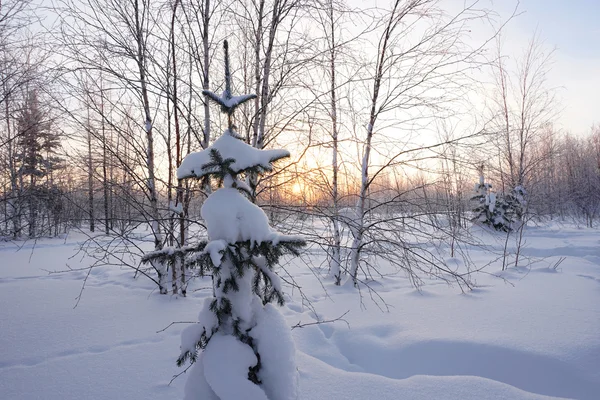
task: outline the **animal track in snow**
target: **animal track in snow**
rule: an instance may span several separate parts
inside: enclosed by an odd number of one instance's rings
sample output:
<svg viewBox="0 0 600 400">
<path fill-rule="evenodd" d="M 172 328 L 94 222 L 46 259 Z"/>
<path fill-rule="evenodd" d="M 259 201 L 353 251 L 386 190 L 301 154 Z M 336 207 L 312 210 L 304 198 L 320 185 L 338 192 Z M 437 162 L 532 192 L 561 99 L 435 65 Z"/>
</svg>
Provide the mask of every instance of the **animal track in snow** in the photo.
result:
<svg viewBox="0 0 600 400">
<path fill-rule="evenodd" d="M 126 347 L 157 343 L 163 341 L 162 337 L 157 336 L 145 339 L 132 339 L 109 345 L 95 345 L 85 348 L 64 350 L 48 356 L 40 356 L 25 358 L 19 360 L 7 361 L 0 361 L 0 370 L 6 369 L 31 367 L 48 362 L 59 359 L 76 356 L 95 355 L 115 350 L 119 348 Z"/>
</svg>

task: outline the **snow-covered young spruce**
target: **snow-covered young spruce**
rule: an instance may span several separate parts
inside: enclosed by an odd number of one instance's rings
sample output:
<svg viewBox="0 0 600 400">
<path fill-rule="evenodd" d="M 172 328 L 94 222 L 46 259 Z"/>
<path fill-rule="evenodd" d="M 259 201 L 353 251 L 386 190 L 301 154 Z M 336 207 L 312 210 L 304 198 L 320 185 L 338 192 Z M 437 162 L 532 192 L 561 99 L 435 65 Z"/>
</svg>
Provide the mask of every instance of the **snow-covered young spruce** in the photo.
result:
<svg viewBox="0 0 600 400">
<path fill-rule="evenodd" d="M 479 183 L 474 186 L 474 194 L 471 200 L 474 204 L 472 221 L 479 224 L 491 227 L 498 231 L 510 232 L 520 223 L 523 217 L 526 193 L 524 188 L 520 186 L 515 187 L 510 193 L 497 195 L 492 189 L 492 185 L 485 182 L 484 172 L 484 164 L 478 166 L 479 178 Z"/>
<path fill-rule="evenodd" d="M 226 89 L 220 97 L 211 92 L 204 93 L 219 104 L 228 117 L 229 127 L 212 145 L 202 151 L 188 155 L 177 170 L 177 179 L 209 177 L 215 178 L 220 187 L 207 198 L 200 212 L 206 224 L 209 240 L 181 249 L 168 249 L 145 256 L 145 260 L 185 257 L 187 267 L 197 266 L 212 275 L 214 297 L 206 299 L 197 323 L 188 327 L 182 332 L 181 353 L 177 361 L 180 366 L 188 361 L 192 363 L 185 389 L 185 400 L 291 400 L 297 398 L 297 371 L 295 361 L 295 349 L 289 326 L 273 303 L 284 305 L 281 281 L 274 269 L 282 255 L 290 253 L 296 256 L 305 243 L 302 238 L 282 235 L 271 228 L 267 216 L 262 209 L 247 199 L 249 187 L 239 176 L 272 170 L 272 162 L 290 156 L 286 150 L 259 150 L 243 142 L 233 129 L 233 112 L 237 106 L 255 97 L 250 95 L 232 97 L 231 91 L 227 41 L 224 42 Z"/>
</svg>

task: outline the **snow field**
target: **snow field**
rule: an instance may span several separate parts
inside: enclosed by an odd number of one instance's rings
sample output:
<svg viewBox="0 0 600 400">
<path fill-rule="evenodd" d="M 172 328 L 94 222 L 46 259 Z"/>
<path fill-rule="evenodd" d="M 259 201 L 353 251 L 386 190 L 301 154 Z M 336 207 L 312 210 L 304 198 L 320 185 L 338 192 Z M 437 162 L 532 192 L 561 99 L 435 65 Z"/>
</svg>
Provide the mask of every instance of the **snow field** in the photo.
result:
<svg viewBox="0 0 600 400">
<path fill-rule="evenodd" d="M 304 301 L 297 291 L 285 286 L 288 302 L 281 310 L 289 326 L 316 321 L 308 300 L 322 319 L 334 319 L 350 309 L 343 321 L 297 328 L 290 332 L 297 351 L 299 399 L 532 399 L 553 398 L 600 399 L 600 237 L 597 230 L 553 226 L 529 229 L 524 255 L 548 258 L 528 266 L 525 259 L 522 266 L 500 273 L 497 262 L 487 270 L 502 277 L 477 274 L 478 289 L 466 293 L 435 280 L 428 280 L 420 293 L 401 275 L 390 275 L 371 283 L 386 303 L 374 303 L 365 287 L 361 287 L 362 303 L 355 289 L 348 286 L 336 287 L 325 280 L 325 292 L 314 276 L 327 272 L 318 268 L 324 256 L 310 252 L 315 271 L 308 271 L 302 260 L 291 259 L 285 266 L 306 294 Z M 156 334 L 173 321 L 195 321 L 206 297 L 211 297 L 210 280 L 196 280 L 190 287 L 188 299 L 159 295 L 151 282 L 143 279 L 132 280 L 132 270 L 98 266 L 91 271 L 80 304 L 74 308 L 86 271 L 49 275 L 43 270 L 63 270 L 67 261 L 72 268 L 83 267 L 90 261 L 84 258 L 69 259 L 79 238 L 75 235 L 63 240 L 41 240 L 32 253 L 30 243 L 17 252 L 14 243 L 0 246 L 0 376 L 0 398 L 13 400 L 36 399 L 183 399 L 186 377 L 202 366 L 201 361 L 168 386 L 172 376 L 184 370 L 175 366 L 183 329 L 190 325 L 180 323 Z M 474 248 L 470 253 L 477 263 L 489 262 L 490 255 Z M 568 257 L 556 271 L 550 267 L 564 256 Z M 206 375 L 219 381 L 220 373 L 216 369 Z M 275 351 L 268 356 L 285 360 L 287 356 Z M 499 245 L 492 239 L 486 238 L 492 247 Z M 284 389 L 273 387 L 271 395 Z"/>
</svg>

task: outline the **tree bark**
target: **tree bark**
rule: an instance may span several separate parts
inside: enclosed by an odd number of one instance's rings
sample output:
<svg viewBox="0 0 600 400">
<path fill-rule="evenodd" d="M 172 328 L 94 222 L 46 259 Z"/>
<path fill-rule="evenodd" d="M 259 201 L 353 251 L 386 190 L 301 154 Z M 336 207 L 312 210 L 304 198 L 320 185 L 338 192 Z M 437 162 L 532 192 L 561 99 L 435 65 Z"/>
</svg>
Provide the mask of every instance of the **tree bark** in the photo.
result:
<svg viewBox="0 0 600 400">
<path fill-rule="evenodd" d="M 145 118 L 144 125 L 146 136 L 147 145 L 146 160 L 146 167 L 148 176 L 147 187 L 150 201 L 151 227 L 154 238 L 154 250 L 161 250 L 163 246 L 163 240 L 159 221 L 160 217 L 158 207 L 158 200 L 155 176 L 153 125 L 151 116 L 146 74 L 146 54 L 145 41 L 144 37 L 145 33 L 143 23 L 140 18 L 139 0 L 135 0 L 134 4 L 137 53 L 136 58 L 139 76 L 144 114 Z M 152 262 L 158 274 L 159 288 L 161 294 L 166 294 L 167 290 L 165 285 L 166 273 L 166 267 L 161 262 Z"/>
</svg>

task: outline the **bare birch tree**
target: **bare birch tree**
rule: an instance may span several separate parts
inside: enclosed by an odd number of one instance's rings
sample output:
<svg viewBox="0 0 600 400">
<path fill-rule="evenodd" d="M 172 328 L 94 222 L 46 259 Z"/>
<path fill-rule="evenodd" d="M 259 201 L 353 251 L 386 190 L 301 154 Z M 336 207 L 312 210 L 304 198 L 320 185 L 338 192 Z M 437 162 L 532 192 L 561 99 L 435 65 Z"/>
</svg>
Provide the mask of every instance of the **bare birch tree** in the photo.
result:
<svg viewBox="0 0 600 400">
<path fill-rule="evenodd" d="M 152 26 L 150 0 L 129 0 L 124 2 L 113 0 L 89 0 L 82 2 L 65 0 L 60 2 L 61 30 L 59 41 L 65 47 L 63 55 L 66 59 L 66 66 L 92 71 L 100 71 L 132 92 L 137 99 L 142 118 L 141 125 L 145 138 L 145 167 L 146 173 L 145 186 L 149 207 L 146 215 L 152 231 L 154 250 L 160 250 L 163 245 L 163 236 L 158 201 L 158 192 L 155 162 L 155 139 L 148 71 L 150 60 L 150 41 Z M 166 266 L 157 264 L 153 266 L 158 275 L 160 293 L 166 293 Z"/>
<path fill-rule="evenodd" d="M 439 8 L 439 2 L 431 0 L 395 0 L 389 10 L 384 10 L 376 46 L 376 57 L 368 79 L 371 85 L 367 119 L 362 145 L 361 176 L 354 220 L 350 224 L 352 238 L 349 272 L 354 285 L 358 285 L 358 274 L 361 267 L 361 255 L 368 245 L 392 244 L 395 249 L 381 249 L 379 254 L 397 253 L 398 257 L 391 261 L 414 277 L 413 268 L 429 274 L 447 274 L 451 279 L 468 286 L 468 281 L 464 276 L 451 273 L 440 260 L 422 249 L 412 249 L 400 231 L 394 231 L 394 238 L 383 239 L 380 234 L 391 221 L 378 220 L 376 216 L 377 206 L 370 205 L 369 191 L 376 177 L 387 169 L 423 157 L 424 152 L 440 147 L 445 143 L 410 140 L 410 136 L 400 141 L 389 139 L 386 159 L 373 168 L 373 151 L 380 157 L 385 150 L 375 139 L 391 128 L 409 131 L 426 130 L 429 122 L 452 114 L 452 110 L 460 101 L 460 94 L 469 90 L 468 71 L 480 64 L 479 57 L 483 48 L 491 38 L 472 46 L 465 42 L 470 22 L 488 17 L 489 11 L 480 8 L 477 1 L 467 3 L 456 13 L 449 15 Z M 452 141 L 465 140 L 478 132 L 474 130 Z M 382 231 L 370 239 L 365 241 L 366 233 Z"/>
<path fill-rule="evenodd" d="M 556 111 L 555 91 L 548 86 L 547 76 L 552 63 L 552 51 L 547 50 L 536 33 L 526 46 L 522 55 L 511 68 L 502 54 L 500 45 L 498 40 L 498 53 L 495 65 L 495 75 L 496 94 L 494 102 L 498 139 L 497 143 L 500 154 L 500 162 L 498 167 L 502 181 L 502 192 L 509 192 L 517 187 L 529 188 L 532 172 L 542 160 L 534 155 L 534 146 L 542 140 L 543 135 L 552 133 L 550 126 Z"/>
</svg>

